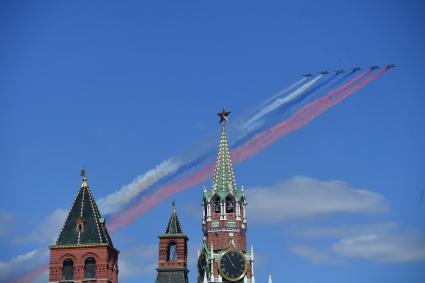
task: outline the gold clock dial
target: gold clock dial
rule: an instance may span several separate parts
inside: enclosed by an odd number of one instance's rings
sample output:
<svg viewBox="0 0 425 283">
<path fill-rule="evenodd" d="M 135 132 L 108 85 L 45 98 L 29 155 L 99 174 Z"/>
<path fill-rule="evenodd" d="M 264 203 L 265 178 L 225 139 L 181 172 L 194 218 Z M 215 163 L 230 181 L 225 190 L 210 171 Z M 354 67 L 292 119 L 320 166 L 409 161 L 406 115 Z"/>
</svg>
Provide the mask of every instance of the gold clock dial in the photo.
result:
<svg viewBox="0 0 425 283">
<path fill-rule="evenodd" d="M 223 252 L 220 256 L 219 261 L 219 271 L 223 278 L 230 281 L 237 281 L 243 278 L 246 272 L 247 268 L 247 263 L 244 254 L 239 251 L 233 250 L 228 250 Z"/>
</svg>

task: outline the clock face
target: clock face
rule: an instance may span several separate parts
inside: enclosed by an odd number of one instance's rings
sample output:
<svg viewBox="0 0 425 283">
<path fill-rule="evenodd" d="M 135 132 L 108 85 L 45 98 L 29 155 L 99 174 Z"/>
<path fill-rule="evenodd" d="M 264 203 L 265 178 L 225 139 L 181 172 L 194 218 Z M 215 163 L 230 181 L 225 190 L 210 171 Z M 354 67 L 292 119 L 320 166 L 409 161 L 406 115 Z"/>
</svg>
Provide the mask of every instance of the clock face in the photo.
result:
<svg viewBox="0 0 425 283">
<path fill-rule="evenodd" d="M 233 281 L 237 281 L 243 278 L 245 274 L 247 269 L 247 265 L 246 260 L 244 254 L 238 251 L 229 250 L 222 253 L 219 260 L 219 269 L 220 273 L 226 280 Z"/>
<path fill-rule="evenodd" d="M 206 257 L 204 253 L 201 253 L 198 259 L 198 264 L 197 262 L 198 268 L 198 272 L 199 282 L 202 282 L 204 278 L 205 272 L 207 266 L 207 262 Z"/>
</svg>

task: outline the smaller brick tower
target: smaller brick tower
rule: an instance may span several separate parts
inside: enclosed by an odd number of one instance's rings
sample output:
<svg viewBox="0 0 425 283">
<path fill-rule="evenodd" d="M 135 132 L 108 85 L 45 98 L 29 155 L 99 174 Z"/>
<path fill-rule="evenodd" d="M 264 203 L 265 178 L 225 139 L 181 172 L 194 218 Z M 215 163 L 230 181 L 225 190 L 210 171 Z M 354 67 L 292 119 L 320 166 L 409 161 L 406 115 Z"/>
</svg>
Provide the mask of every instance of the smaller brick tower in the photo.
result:
<svg viewBox="0 0 425 283">
<path fill-rule="evenodd" d="M 188 239 L 186 235 L 183 234 L 176 210 L 175 204 L 173 201 L 173 211 L 168 224 L 165 234 L 159 236 L 160 241 L 159 246 L 159 261 L 157 271 L 158 272 L 157 276 L 156 283 L 188 283 L 187 256 L 187 243 Z"/>
<path fill-rule="evenodd" d="M 84 170 L 82 170 L 83 181 L 79 191 L 69 212 L 55 245 L 50 247 L 49 283 L 58 282 L 91 282 L 114 283 L 118 283 L 118 250 L 113 245 L 105 225 L 105 221 L 101 216 L 88 185 Z"/>
</svg>

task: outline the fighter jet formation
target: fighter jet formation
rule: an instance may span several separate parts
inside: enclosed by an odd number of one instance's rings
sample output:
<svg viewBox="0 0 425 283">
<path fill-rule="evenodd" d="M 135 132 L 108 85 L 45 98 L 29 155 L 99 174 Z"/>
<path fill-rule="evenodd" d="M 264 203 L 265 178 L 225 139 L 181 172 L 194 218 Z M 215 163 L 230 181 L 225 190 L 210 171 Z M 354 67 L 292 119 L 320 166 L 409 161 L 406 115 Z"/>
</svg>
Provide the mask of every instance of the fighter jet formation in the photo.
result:
<svg viewBox="0 0 425 283">
<path fill-rule="evenodd" d="M 361 70 L 361 68 L 357 66 L 357 67 L 352 68 L 349 74 L 352 73 L 354 73 Z M 370 69 L 371 71 L 381 68 L 377 65 L 373 65 L 369 67 L 369 71 Z M 335 74 L 338 75 L 346 72 L 346 71 L 342 69 L 339 69 L 335 71 Z M 328 75 L 329 73 L 329 71 L 325 70 L 318 73 L 321 75 Z M 388 69 L 396 67 L 394 64 L 389 64 L 384 67 Z M 313 76 L 313 74 L 311 73 L 307 73 L 303 75 L 306 78 Z"/>
</svg>

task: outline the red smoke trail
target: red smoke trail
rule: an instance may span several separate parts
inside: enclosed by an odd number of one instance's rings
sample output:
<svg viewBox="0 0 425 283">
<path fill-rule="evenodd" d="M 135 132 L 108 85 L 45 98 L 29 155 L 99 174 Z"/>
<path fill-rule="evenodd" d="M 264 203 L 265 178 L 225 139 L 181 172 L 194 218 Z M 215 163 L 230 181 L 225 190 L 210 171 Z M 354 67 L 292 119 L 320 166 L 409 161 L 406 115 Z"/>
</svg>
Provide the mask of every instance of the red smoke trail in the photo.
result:
<svg viewBox="0 0 425 283">
<path fill-rule="evenodd" d="M 351 89 L 349 89 L 352 85 L 359 81 L 369 74 L 370 69 L 356 77 L 346 84 L 331 92 L 326 96 L 307 105 L 297 112 L 290 118 L 256 136 L 252 139 L 234 150 L 232 156 L 232 161 L 236 164 L 256 154 L 283 136 L 304 126 L 325 110 L 337 104 L 349 95 L 345 93 L 353 93 L 381 75 L 385 69 L 372 77 L 364 81 Z M 151 195 L 143 197 L 136 205 L 117 215 L 110 220 L 108 227 L 109 231 L 114 232 L 126 226 L 151 209 L 162 200 L 166 199 L 175 193 L 183 191 L 200 183 L 206 180 L 213 174 L 214 164 L 210 163 L 203 168 L 185 177 L 179 181 L 160 188 Z M 347 92 L 342 94 L 343 99 L 330 100 L 349 88 Z"/>
<path fill-rule="evenodd" d="M 28 283 L 33 281 L 38 278 L 41 274 L 47 271 L 48 271 L 49 265 L 50 264 L 45 264 L 41 266 L 40 266 L 33 270 L 29 272 L 23 276 L 12 282 L 15 283 Z"/>
<path fill-rule="evenodd" d="M 160 188 L 152 194 L 144 197 L 134 206 L 112 218 L 107 227 L 109 232 L 113 233 L 121 228 L 123 228 L 148 211 L 161 201 L 165 199 L 178 192 L 183 191 L 200 183 L 208 179 L 212 174 L 214 170 L 214 164 L 210 163 L 200 170 L 191 174 L 176 182 L 164 186 Z"/>
<path fill-rule="evenodd" d="M 389 69 L 384 69 L 367 79 L 366 79 L 357 85 L 339 95 L 335 92 L 331 92 L 330 94 L 315 101 L 305 106 L 290 118 L 282 122 L 258 135 L 251 140 L 235 150 L 232 155 L 232 159 L 235 164 L 253 156 L 273 143 L 278 139 L 304 126 L 314 119 L 323 112 L 341 102 L 355 92 L 379 77 Z M 371 71 L 368 71 L 359 76 L 365 76 Z"/>
<path fill-rule="evenodd" d="M 338 104 L 358 90 L 362 88 L 385 73 L 388 69 L 386 68 L 361 82 L 352 88 L 348 88 L 370 73 L 370 70 L 363 73 L 344 85 L 325 96 L 305 106 L 290 118 L 256 136 L 251 140 L 237 148 L 233 151 L 232 160 L 235 164 L 253 156 L 273 143 L 278 139 L 304 126 L 326 110 Z M 108 230 L 112 233 L 128 225 L 154 207 L 158 203 L 174 194 L 195 186 L 209 178 L 213 174 L 214 168 L 214 164 L 210 163 L 200 170 L 189 175 L 177 182 L 165 186 L 157 190 L 151 195 L 143 197 L 136 205 L 119 214 L 112 219 L 108 226 Z M 22 277 L 12 282 L 14 283 L 28 283 L 34 280 L 48 269 L 48 263 L 28 273 Z"/>
</svg>

